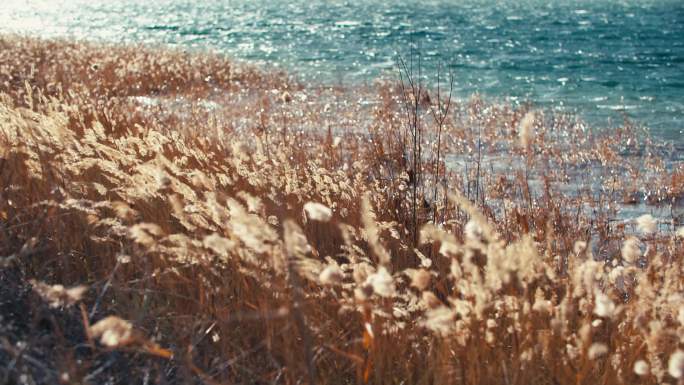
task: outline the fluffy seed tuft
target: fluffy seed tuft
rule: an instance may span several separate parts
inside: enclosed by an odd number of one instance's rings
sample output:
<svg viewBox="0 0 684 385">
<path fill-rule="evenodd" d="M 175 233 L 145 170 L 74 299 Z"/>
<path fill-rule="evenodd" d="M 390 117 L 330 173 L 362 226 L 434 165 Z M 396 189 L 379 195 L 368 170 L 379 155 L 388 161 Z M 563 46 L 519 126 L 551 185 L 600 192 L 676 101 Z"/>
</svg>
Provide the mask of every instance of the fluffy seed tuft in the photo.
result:
<svg viewBox="0 0 684 385">
<path fill-rule="evenodd" d="M 640 376 L 644 376 L 649 374 L 650 372 L 650 368 L 648 364 L 643 360 L 639 360 L 635 362 L 633 370 L 634 370 L 634 373 Z"/>
<path fill-rule="evenodd" d="M 637 226 L 640 231 L 646 234 L 650 234 L 654 233 L 657 229 L 657 222 L 650 214 L 646 214 L 641 216 L 636 219 Z"/>
<path fill-rule="evenodd" d="M 133 334 L 133 328 L 130 322 L 124 320 L 116 316 L 108 316 L 90 327 L 90 334 L 92 338 L 99 338 L 102 345 L 112 348 L 124 346 L 129 344 L 134 341 Z"/>
<path fill-rule="evenodd" d="M 668 373 L 673 377 L 679 379 L 684 377 L 684 351 L 680 350 L 676 350 L 670 357 L 668 363 Z"/>
<path fill-rule="evenodd" d="M 307 202 L 304 206 L 304 210 L 306 214 L 309 219 L 322 222 L 328 222 L 332 217 L 332 210 L 326 206 L 322 204 L 314 202 Z"/>
<path fill-rule="evenodd" d="M 73 305 L 81 300 L 83 295 L 87 290 L 86 286 L 81 285 L 69 288 L 65 288 L 62 284 L 50 285 L 35 280 L 31 280 L 30 282 L 35 292 L 48 303 L 50 307 L 55 308 Z"/>
</svg>

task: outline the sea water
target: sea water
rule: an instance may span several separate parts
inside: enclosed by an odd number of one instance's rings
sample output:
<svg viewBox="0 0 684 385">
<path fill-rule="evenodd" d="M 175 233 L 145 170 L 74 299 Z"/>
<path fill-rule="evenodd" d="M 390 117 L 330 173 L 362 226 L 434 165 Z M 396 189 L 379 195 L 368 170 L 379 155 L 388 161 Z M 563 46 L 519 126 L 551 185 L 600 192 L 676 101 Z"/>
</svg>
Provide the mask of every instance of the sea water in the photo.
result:
<svg viewBox="0 0 684 385">
<path fill-rule="evenodd" d="M 195 49 L 209 49 L 270 67 L 282 68 L 312 83 L 368 83 L 380 77 L 398 79 L 397 58 L 414 59 L 414 72 L 420 56 L 421 72 L 433 85 L 437 72 L 444 80 L 450 72 L 454 77 L 456 95 L 465 98 L 474 93 L 515 103 L 531 102 L 539 107 L 575 113 L 599 127 L 620 123 L 626 118 L 649 129 L 654 135 L 682 147 L 684 141 L 684 1 L 668 0 L 561 0 L 557 1 L 523 0 L 449 0 L 415 1 L 398 0 L 298 1 L 260 0 L 204 1 L 167 0 L 151 2 L 132 0 L 80 0 L 60 1 L 4 0 L 0 6 L 0 31 L 51 37 L 55 36 L 122 43 L 143 43 L 177 45 Z"/>
</svg>

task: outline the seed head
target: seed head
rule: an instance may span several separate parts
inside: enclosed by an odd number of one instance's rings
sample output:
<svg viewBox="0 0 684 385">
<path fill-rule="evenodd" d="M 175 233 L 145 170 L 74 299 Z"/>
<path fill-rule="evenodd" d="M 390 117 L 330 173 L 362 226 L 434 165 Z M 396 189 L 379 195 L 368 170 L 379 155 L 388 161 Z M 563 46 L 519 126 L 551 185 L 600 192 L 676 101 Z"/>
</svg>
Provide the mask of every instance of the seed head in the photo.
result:
<svg viewBox="0 0 684 385">
<path fill-rule="evenodd" d="M 640 242 L 637 238 L 633 237 L 629 237 L 624 242 L 621 250 L 621 254 L 624 261 L 632 265 L 641 255 Z"/>
<path fill-rule="evenodd" d="M 573 250 L 576 255 L 577 255 L 585 251 L 587 247 L 587 243 L 584 241 L 576 241 L 574 244 Z"/>
<path fill-rule="evenodd" d="M 321 272 L 319 276 L 319 280 L 322 284 L 327 285 L 332 285 L 340 283 L 344 277 L 344 273 L 336 263 L 331 263 L 324 268 Z"/>
<path fill-rule="evenodd" d="M 115 316 L 109 316 L 99 321 L 90 328 L 90 335 L 94 338 L 100 338 L 100 342 L 104 345 L 111 348 L 127 345 L 133 341 L 133 327 L 129 322 Z"/>
<path fill-rule="evenodd" d="M 640 376 L 644 376 L 649 374 L 650 370 L 650 368 L 648 364 L 643 360 L 639 360 L 635 362 L 633 370 L 634 370 L 634 373 Z"/>
<path fill-rule="evenodd" d="M 483 238 L 483 231 L 480 225 L 475 220 L 471 219 L 466 224 L 464 228 L 464 235 L 467 240 L 477 242 L 481 242 Z"/>
<path fill-rule="evenodd" d="M 324 205 L 319 203 L 309 202 L 304 205 L 304 210 L 308 218 L 308 219 L 323 222 L 328 222 L 332 217 L 332 213 L 331 209 Z"/>
<path fill-rule="evenodd" d="M 684 238 L 684 226 L 681 227 L 677 230 L 676 235 L 677 237 Z"/>
<path fill-rule="evenodd" d="M 670 357 L 668 364 L 668 373 L 673 377 L 678 379 L 684 377 L 684 351 L 680 350 L 676 350 Z"/>
<path fill-rule="evenodd" d="M 597 291 L 595 295 L 595 304 L 594 313 L 600 317 L 604 317 L 609 318 L 613 316 L 615 312 L 616 306 L 612 300 L 605 294 Z"/>
<path fill-rule="evenodd" d="M 366 281 L 366 284 L 371 286 L 376 294 L 382 297 L 389 297 L 393 295 L 395 291 L 394 281 L 392 277 L 384 266 L 378 268 L 377 272 L 369 276 Z"/>
<path fill-rule="evenodd" d="M 444 336 L 449 335 L 454 329 L 456 321 L 456 313 L 451 309 L 445 306 L 440 306 L 436 308 L 426 311 L 426 319 L 424 323 L 424 326 L 435 333 Z"/>
<path fill-rule="evenodd" d="M 657 222 L 650 214 L 646 214 L 641 216 L 636 219 L 637 226 L 639 230 L 646 234 L 650 234 L 655 232 L 657 228 Z"/>
<path fill-rule="evenodd" d="M 608 352 L 608 348 L 605 344 L 601 343 L 593 343 L 590 347 L 588 351 L 588 355 L 589 359 L 593 360 L 604 355 Z"/>
<path fill-rule="evenodd" d="M 420 290 L 423 290 L 429 285 L 431 277 L 429 272 L 423 268 L 418 270 L 414 270 L 410 272 L 411 284 L 414 287 Z"/>
<path fill-rule="evenodd" d="M 80 301 L 83 295 L 87 291 L 87 287 L 81 285 L 70 288 L 65 288 L 62 284 L 50 285 L 38 281 L 32 280 L 30 282 L 33 287 L 33 290 L 42 298 L 49 303 L 49 307 L 56 308 L 66 306 L 70 306 Z"/>
<path fill-rule="evenodd" d="M 518 131 L 520 143 L 521 147 L 527 147 L 533 139 L 534 135 L 535 112 L 531 111 L 527 112 L 520 122 Z"/>
</svg>

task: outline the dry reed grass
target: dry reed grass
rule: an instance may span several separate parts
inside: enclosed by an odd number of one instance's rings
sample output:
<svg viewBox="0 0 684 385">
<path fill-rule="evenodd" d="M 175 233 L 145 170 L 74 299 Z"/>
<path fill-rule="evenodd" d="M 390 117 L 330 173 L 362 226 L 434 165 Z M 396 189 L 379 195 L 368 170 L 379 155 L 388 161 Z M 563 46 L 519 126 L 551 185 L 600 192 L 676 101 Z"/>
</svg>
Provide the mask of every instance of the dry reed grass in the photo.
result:
<svg viewBox="0 0 684 385">
<path fill-rule="evenodd" d="M 241 67 L 219 56 L 137 47 L 103 47 L 79 43 L 0 36 L 0 276 L 1 280 L 0 373 L 5 383 L 260 383 L 561 384 L 684 383 L 684 297 L 682 228 L 675 211 L 684 191 L 683 165 L 665 166 L 659 145 L 625 125 L 607 135 L 587 129 L 580 121 L 473 99 L 452 106 L 437 148 L 431 117 L 425 114 L 423 181 L 412 189 L 408 133 L 402 120 L 402 100 L 397 86 L 383 82 L 370 89 L 308 89 L 281 75 Z M 617 212 L 624 203 L 644 196 L 653 203 L 674 205 L 672 217 L 620 219 Z M 423 203 L 412 216 L 414 197 Z M 441 150 L 442 160 L 429 161 Z"/>
</svg>

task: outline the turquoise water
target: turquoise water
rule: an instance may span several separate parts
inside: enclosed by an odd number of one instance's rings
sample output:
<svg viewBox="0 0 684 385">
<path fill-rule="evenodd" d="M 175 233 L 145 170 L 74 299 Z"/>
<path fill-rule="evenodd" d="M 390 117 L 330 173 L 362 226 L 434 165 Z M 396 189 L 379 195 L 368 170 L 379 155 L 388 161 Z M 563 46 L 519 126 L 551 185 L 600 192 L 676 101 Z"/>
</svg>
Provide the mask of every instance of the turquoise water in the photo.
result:
<svg viewBox="0 0 684 385">
<path fill-rule="evenodd" d="M 456 79 L 456 92 L 463 97 L 476 93 L 517 102 L 531 101 L 543 107 L 575 112 L 598 126 L 607 126 L 610 121 L 621 122 L 624 116 L 649 127 L 655 135 L 682 145 L 684 138 L 684 2 L 671 0 L 595 1 L 484 1 L 480 0 L 390 1 L 365 0 L 333 1 L 314 0 L 302 1 L 191 1 L 169 0 L 150 3 L 128 0 L 53 1 L 5 0 L 0 7 L 0 30 L 47 36 L 65 36 L 108 41 L 160 43 L 218 50 L 235 57 L 290 70 L 313 82 L 332 83 L 364 83 L 380 76 L 397 77 L 396 55 L 408 55 L 411 43 L 421 51 L 424 74 L 435 74 L 439 62 L 452 69 Z"/>
</svg>

